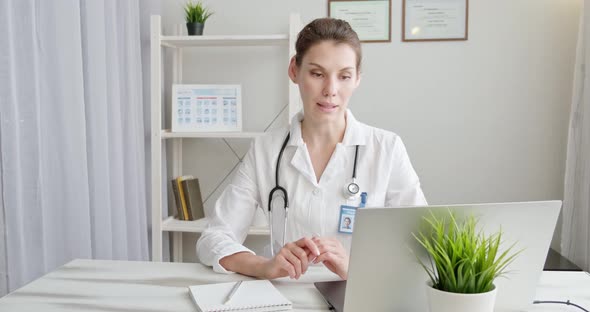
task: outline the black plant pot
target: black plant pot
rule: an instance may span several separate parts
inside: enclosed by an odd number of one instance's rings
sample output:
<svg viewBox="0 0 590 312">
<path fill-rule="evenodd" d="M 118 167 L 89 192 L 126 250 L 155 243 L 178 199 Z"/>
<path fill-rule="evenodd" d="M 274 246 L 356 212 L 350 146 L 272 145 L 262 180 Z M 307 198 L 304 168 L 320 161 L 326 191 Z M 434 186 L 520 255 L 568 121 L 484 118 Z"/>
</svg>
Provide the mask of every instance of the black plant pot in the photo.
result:
<svg viewBox="0 0 590 312">
<path fill-rule="evenodd" d="M 187 25 L 188 34 L 191 35 L 201 35 L 203 34 L 204 24 L 195 22 L 196 23 L 189 23 L 185 24 Z"/>
</svg>

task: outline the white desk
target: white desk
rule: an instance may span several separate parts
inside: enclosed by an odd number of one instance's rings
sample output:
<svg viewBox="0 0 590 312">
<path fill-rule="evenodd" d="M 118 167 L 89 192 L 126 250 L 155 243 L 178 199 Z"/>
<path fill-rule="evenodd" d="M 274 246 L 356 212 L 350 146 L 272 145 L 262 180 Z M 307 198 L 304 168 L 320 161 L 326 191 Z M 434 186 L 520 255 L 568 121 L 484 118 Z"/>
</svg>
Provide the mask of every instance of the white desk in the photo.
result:
<svg viewBox="0 0 590 312">
<path fill-rule="evenodd" d="M 0 311 L 122 311 L 126 312 L 153 311 L 197 311 L 187 292 L 188 285 L 249 279 L 238 274 L 228 275 L 216 274 L 210 269 L 199 264 L 88 260 L 75 260 L 0 299 Z M 537 298 L 545 300 L 569 300 L 586 307 L 590 307 L 590 275 L 583 272 L 544 272 L 537 291 Z M 282 293 L 293 302 L 294 311 L 328 311 L 327 306 L 319 293 L 310 281 L 338 280 L 338 277 L 321 267 L 312 267 L 298 282 L 285 279 L 273 282 Z M 547 311 L 581 311 L 581 310 L 563 305 L 535 306 L 534 312 Z"/>
</svg>

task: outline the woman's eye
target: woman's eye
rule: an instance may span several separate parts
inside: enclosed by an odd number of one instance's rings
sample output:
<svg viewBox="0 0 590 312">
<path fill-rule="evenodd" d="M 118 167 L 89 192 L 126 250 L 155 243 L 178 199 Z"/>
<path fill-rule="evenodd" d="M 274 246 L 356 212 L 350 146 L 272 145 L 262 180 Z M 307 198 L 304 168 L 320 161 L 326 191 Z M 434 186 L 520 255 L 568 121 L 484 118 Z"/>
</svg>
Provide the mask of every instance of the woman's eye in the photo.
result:
<svg viewBox="0 0 590 312">
<path fill-rule="evenodd" d="M 322 74 L 321 73 L 313 72 L 310 74 L 314 77 L 322 77 Z"/>
<path fill-rule="evenodd" d="M 342 76 L 341 79 L 346 80 L 352 79 L 351 78 L 351 76 Z"/>
</svg>

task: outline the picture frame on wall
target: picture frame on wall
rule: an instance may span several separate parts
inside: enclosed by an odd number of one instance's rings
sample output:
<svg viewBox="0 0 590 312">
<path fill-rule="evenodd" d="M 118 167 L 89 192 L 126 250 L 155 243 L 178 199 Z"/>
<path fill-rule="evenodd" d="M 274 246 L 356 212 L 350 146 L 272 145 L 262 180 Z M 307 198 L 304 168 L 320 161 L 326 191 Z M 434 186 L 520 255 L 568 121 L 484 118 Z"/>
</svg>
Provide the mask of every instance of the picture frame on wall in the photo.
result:
<svg viewBox="0 0 590 312">
<path fill-rule="evenodd" d="M 468 16 L 469 0 L 403 0 L 402 9 L 402 41 L 406 42 L 419 41 L 463 41 L 468 40 Z"/>
<path fill-rule="evenodd" d="M 358 35 L 361 42 L 391 42 L 391 0 L 328 0 L 328 16 L 334 18 L 342 19 L 348 22 Z"/>
</svg>

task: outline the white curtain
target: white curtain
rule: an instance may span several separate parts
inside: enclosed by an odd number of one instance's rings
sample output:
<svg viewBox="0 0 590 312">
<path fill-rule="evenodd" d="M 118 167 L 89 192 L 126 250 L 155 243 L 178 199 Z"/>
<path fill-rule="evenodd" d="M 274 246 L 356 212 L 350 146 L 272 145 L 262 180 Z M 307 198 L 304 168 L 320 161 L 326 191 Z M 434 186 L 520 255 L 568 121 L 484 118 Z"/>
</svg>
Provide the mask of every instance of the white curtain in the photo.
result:
<svg viewBox="0 0 590 312">
<path fill-rule="evenodd" d="M 141 25 L 140 16 L 144 11 L 139 0 L 1 0 L 0 6 L 0 132 L 1 203 L 4 209 L 4 253 L 9 292 L 75 258 L 149 260 L 146 190 L 145 115 L 143 93 Z"/>
<path fill-rule="evenodd" d="M 585 0 L 583 6 L 580 23 L 574 79 L 574 83 L 567 150 L 567 157 L 565 179 L 561 248 L 562 254 L 586 271 L 590 271 L 590 3 Z"/>
</svg>

